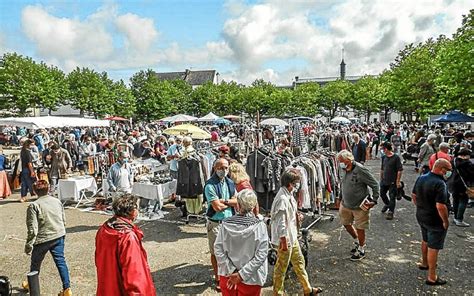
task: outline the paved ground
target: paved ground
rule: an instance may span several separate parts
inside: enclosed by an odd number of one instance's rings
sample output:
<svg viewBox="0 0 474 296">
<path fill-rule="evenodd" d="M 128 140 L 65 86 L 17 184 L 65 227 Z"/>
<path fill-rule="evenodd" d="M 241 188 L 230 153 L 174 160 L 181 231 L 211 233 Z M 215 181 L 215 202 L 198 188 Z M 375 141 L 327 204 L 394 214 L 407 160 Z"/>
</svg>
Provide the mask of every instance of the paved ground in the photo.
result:
<svg viewBox="0 0 474 296">
<path fill-rule="evenodd" d="M 348 252 L 351 246 L 351 239 L 340 226 L 337 218 L 333 221 L 322 221 L 311 230 L 312 238 L 308 270 L 311 282 L 324 288 L 326 295 L 474 295 L 472 276 L 474 272 L 473 258 L 474 252 L 474 237 L 473 228 L 450 227 L 445 247 L 439 256 L 440 276 L 448 280 L 448 285 L 441 287 L 429 287 L 424 284 L 425 272 L 417 269 L 415 264 L 419 258 L 420 238 L 419 229 L 414 216 L 414 205 L 402 199 L 397 205 L 397 212 L 393 221 L 386 221 L 380 211 L 381 205 L 372 210 L 371 217 L 372 226 L 368 233 L 367 246 L 367 257 L 361 262 L 350 262 Z M 175 222 L 179 220 L 179 211 L 169 206 L 170 213 L 165 220 L 140 223 L 145 232 L 145 244 L 158 295 L 195 294 L 216 294 L 211 287 L 211 274 L 204 226 L 202 223 L 187 225 Z M 94 261 L 94 237 L 97 229 L 108 217 L 103 215 L 87 213 L 67 208 L 66 213 L 68 219 L 66 253 L 72 280 L 72 285 L 75 295 L 94 295 L 96 283 Z M 0 201 L 0 275 L 8 275 L 17 288 L 29 268 L 29 258 L 23 254 L 24 239 L 26 234 L 25 213 L 27 205 L 16 202 L 18 195 L 14 195 L 11 199 Z M 42 295 L 55 295 L 61 287 L 60 280 L 51 257 L 47 256 L 43 264 L 41 275 Z M 294 275 L 290 274 L 286 284 L 288 294 L 301 293 L 301 289 Z M 406 165 L 403 179 L 411 189 L 416 178 L 412 165 Z M 371 161 L 368 165 L 373 169 L 374 173 L 378 173 L 379 161 Z M 466 217 L 467 222 L 474 223 L 472 208 L 467 210 Z M 266 286 L 264 294 L 270 294 L 271 288 Z M 14 295 L 25 295 L 16 290 Z"/>
</svg>

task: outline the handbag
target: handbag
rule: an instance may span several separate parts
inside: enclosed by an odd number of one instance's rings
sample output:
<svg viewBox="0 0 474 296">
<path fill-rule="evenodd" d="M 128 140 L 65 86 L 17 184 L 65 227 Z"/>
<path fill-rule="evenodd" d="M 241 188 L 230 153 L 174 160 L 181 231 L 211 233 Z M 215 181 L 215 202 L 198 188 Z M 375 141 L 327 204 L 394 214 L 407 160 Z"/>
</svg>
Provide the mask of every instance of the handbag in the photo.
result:
<svg viewBox="0 0 474 296">
<path fill-rule="evenodd" d="M 270 242 L 269 244 L 268 253 L 267 257 L 268 261 L 269 264 L 273 266 L 276 264 L 278 252 L 271 244 Z"/>
<path fill-rule="evenodd" d="M 0 296 L 8 296 L 12 295 L 12 287 L 9 278 L 6 276 L 0 276 Z"/>
<path fill-rule="evenodd" d="M 467 186 L 467 185 L 464 180 L 456 166 L 455 164 L 456 171 L 458 175 L 466 189 L 466 192 L 465 192 L 469 199 L 474 199 L 474 186 Z"/>
</svg>

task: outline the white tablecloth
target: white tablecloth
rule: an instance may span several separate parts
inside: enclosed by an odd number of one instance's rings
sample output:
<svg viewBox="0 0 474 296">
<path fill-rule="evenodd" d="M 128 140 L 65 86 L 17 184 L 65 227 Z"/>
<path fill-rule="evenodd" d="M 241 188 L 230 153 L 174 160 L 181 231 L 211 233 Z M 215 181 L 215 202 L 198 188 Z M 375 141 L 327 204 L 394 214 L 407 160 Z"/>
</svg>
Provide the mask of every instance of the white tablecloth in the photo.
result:
<svg viewBox="0 0 474 296">
<path fill-rule="evenodd" d="M 155 184 L 137 183 L 133 183 L 132 193 L 140 197 L 148 199 L 163 199 L 169 197 L 171 194 L 176 192 L 177 182 L 178 181 L 174 180 L 163 184 L 153 185 Z"/>
<path fill-rule="evenodd" d="M 169 197 L 172 194 L 176 192 L 177 182 L 178 181 L 174 180 L 163 184 L 153 185 L 155 184 L 137 183 L 133 183 L 132 194 L 133 194 L 146 199 L 157 200 L 160 204 L 160 208 L 162 207 L 164 199 Z"/>
<path fill-rule="evenodd" d="M 80 177 L 65 179 L 60 179 L 58 183 L 58 196 L 60 200 L 67 200 L 72 199 L 75 201 L 79 201 L 81 194 L 82 190 L 96 193 L 98 188 L 94 177 L 85 177 Z"/>
</svg>

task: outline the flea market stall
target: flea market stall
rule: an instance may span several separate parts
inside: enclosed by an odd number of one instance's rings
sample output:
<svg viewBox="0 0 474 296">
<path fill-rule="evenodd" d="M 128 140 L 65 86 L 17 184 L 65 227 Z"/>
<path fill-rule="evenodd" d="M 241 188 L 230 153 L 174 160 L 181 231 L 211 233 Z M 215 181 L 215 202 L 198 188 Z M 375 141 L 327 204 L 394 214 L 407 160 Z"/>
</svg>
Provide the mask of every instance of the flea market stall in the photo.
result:
<svg viewBox="0 0 474 296">
<path fill-rule="evenodd" d="M 109 126 L 109 121 L 85 118 L 71 117 L 47 116 L 42 117 L 11 117 L 0 119 L 0 126 L 19 127 L 30 129 L 58 128 L 69 127 L 105 127 Z M 9 147 L 9 149 L 4 152 L 8 160 L 7 172 L 10 177 L 10 183 L 12 188 L 15 189 L 19 188 L 19 176 L 21 168 L 20 157 L 20 147 Z M 33 157 L 34 161 L 34 168 L 37 170 L 39 179 L 47 179 L 46 172 L 46 166 L 42 162 L 42 157 L 38 154 Z M 80 201 L 84 190 L 81 186 L 75 186 L 75 188 L 82 188 L 76 190 L 72 197 Z M 94 188 L 93 183 L 89 187 Z M 85 183 L 83 181 L 79 183 Z"/>
</svg>

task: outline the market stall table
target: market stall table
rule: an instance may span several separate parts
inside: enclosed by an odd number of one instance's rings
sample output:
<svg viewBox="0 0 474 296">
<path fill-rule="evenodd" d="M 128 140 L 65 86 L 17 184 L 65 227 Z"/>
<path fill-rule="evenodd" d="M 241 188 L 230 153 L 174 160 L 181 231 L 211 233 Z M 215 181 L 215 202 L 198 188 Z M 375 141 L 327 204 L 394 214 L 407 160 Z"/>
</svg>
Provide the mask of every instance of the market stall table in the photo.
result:
<svg viewBox="0 0 474 296">
<path fill-rule="evenodd" d="M 93 195 L 95 195 L 98 189 L 97 184 L 95 178 L 88 176 L 82 176 L 78 177 L 73 177 L 66 179 L 60 179 L 58 183 L 58 198 L 62 201 L 66 201 L 70 200 L 77 201 L 75 208 L 77 208 L 82 201 L 86 200 L 90 202 L 92 201 L 86 196 L 86 192 L 93 192 Z"/>
<path fill-rule="evenodd" d="M 132 190 L 132 194 L 136 195 L 142 198 L 156 201 L 156 205 L 154 211 L 161 209 L 163 205 L 164 199 L 168 197 L 172 194 L 176 192 L 177 183 L 176 179 L 166 183 L 160 184 L 136 183 L 133 184 Z"/>
</svg>

